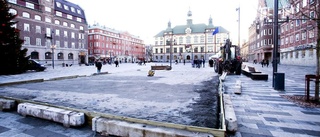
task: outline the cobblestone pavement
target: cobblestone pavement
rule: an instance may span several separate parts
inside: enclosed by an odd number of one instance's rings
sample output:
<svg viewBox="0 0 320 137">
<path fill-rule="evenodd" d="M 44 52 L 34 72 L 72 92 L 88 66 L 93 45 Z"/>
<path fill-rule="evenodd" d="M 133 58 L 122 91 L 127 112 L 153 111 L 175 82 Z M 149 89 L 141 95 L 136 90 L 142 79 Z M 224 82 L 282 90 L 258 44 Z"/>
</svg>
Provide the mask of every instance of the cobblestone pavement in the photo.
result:
<svg viewBox="0 0 320 137">
<path fill-rule="evenodd" d="M 320 136 L 320 108 L 307 108 L 301 107 L 279 96 L 284 94 L 297 95 L 304 95 L 304 74 L 314 74 L 315 68 L 313 67 L 305 67 L 282 65 L 278 65 L 278 72 L 285 73 L 285 91 L 278 91 L 273 89 L 272 84 L 272 67 L 262 67 L 259 64 L 245 63 L 244 64 L 252 66 L 259 70 L 269 75 L 268 81 L 259 81 L 253 80 L 243 75 L 228 75 L 225 82 L 226 88 L 226 94 L 230 94 L 235 112 L 238 122 L 238 131 L 235 133 L 228 133 L 227 136 L 234 137 L 267 137 L 271 136 L 280 137 L 299 137 Z M 30 117 L 24 117 L 14 112 L 0 112 L 0 137 L 62 137 L 67 136 L 74 137 L 78 137 L 101 136 L 94 133 L 89 126 L 74 128 L 65 128 L 62 124 L 36 118 Z M 233 93 L 233 87 L 237 79 L 242 81 L 242 93 L 239 95 Z"/>
<path fill-rule="evenodd" d="M 280 96 L 281 95 L 305 95 L 305 83 L 304 79 L 306 74 L 315 74 L 315 67 L 307 67 L 283 65 L 278 65 L 278 73 L 285 73 L 285 87 L 284 91 L 274 90 L 272 86 L 272 79 L 273 67 L 263 67 L 259 64 L 243 63 L 249 66 L 252 66 L 263 73 L 268 74 L 268 81 L 252 80 L 250 78 L 243 75 L 238 76 L 234 75 L 228 75 L 225 82 L 226 88 L 226 93 L 230 94 L 232 102 L 238 122 L 238 131 L 233 134 L 227 134 L 231 137 L 267 137 L 271 136 L 282 137 L 299 137 L 320 136 L 320 108 L 305 108 L 297 105 Z M 233 94 L 233 87 L 237 80 L 241 80 L 242 84 L 242 94 Z"/>
</svg>

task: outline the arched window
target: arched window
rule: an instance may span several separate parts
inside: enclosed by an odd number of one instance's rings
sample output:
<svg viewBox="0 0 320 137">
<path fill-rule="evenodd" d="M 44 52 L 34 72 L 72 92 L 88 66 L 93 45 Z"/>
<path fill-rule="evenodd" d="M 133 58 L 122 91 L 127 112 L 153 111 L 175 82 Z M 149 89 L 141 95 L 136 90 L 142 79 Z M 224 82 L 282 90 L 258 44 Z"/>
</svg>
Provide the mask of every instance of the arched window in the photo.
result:
<svg viewBox="0 0 320 137">
<path fill-rule="evenodd" d="M 63 52 L 62 54 L 61 52 L 57 54 L 58 59 L 62 60 L 63 58 L 64 60 Z"/>
<path fill-rule="evenodd" d="M 36 15 L 35 14 L 35 19 L 41 21 L 42 20 L 41 17 L 42 16 Z"/>
<path fill-rule="evenodd" d="M 71 53 L 68 54 L 68 59 L 71 60 L 73 60 L 73 54 Z"/>
<path fill-rule="evenodd" d="M 45 55 L 45 59 L 52 59 L 52 53 L 50 52 L 46 52 Z"/>
<path fill-rule="evenodd" d="M 17 10 L 13 9 L 10 9 L 9 12 L 10 13 L 14 15 L 16 15 L 17 14 Z"/>
<path fill-rule="evenodd" d="M 22 15 L 23 17 L 30 18 L 30 14 L 27 12 L 23 12 Z"/>
<path fill-rule="evenodd" d="M 32 52 L 31 53 L 31 57 L 29 58 L 34 59 L 39 59 L 39 52 L 34 51 Z"/>
</svg>

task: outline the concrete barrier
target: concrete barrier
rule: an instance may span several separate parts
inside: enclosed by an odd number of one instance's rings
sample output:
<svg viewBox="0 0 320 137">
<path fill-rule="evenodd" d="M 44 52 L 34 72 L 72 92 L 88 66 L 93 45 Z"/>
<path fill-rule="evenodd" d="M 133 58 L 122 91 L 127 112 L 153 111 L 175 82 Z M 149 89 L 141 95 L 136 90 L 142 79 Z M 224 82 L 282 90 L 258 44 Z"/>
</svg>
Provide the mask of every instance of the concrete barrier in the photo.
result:
<svg viewBox="0 0 320 137">
<path fill-rule="evenodd" d="M 235 89 L 234 93 L 237 94 L 241 94 L 242 87 L 241 86 L 241 81 L 240 80 L 236 80 Z"/>
<path fill-rule="evenodd" d="M 1 112 L 3 110 L 12 110 L 15 106 L 15 101 L 14 100 L 2 99 L 0 97 L 0 108 Z"/>
<path fill-rule="evenodd" d="M 18 113 L 24 116 L 26 116 L 28 115 L 36 117 L 45 119 L 50 120 L 61 123 L 66 127 L 75 126 L 79 126 L 83 125 L 85 121 L 85 117 L 84 113 L 81 113 L 73 111 L 66 110 L 58 108 L 50 107 L 42 105 L 38 105 L 29 103 L 21 103 L 19 104 L 18 105 Z"/>
<path fill-rule="evenodd" d="M 225 113 L 226 127 L 227 131 L 236 132 L 238 128 L 237 125 L 237 120 L 233 107 L 230 96 L 227 94 L 222 95 L 224 96 L 224 103 Z"/>
<path fill-rule="evenodd" d="M 124 137 L 178 137 L 196 137 L 194 136 L 201 137 L 213 137 L 213 135 L 206 133 L 193 132 L 184 130 L 170 128 L 160 127 L 143 124 L 126 122 L 124 121 L 114 120 L 100 117 L 96 117 L 92 119 L 92 129 L 93 131 L 101 133 L 103 135 L 126 136 Z"/>
</svg>

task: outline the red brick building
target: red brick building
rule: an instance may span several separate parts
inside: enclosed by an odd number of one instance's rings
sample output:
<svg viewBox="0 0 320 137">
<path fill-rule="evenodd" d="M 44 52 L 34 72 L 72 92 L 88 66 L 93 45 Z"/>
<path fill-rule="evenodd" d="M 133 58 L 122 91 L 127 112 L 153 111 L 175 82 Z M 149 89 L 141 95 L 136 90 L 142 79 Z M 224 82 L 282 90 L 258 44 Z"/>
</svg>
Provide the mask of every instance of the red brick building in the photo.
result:
<svg viewBox="0 0 320 137">
<path fill-rule="evenodd" d="M 108 28 L 104 26 L 102 26 L 98 24 L 92 24 L 94 25 L 88 27 L 89 31 L 88 38 L 88 44 L 89 62 L 92 63 L 97 59 L 101 59 L 107 62 L 109 61 L 113 62 L 115 59 L 124 63 L 131 62 L 136 62 L 139 60 L 145 60 L 145 48 L 144 41 L 142 40 L 137 36 L 131 35 L 130 33 L 117 30 Z"/>
<path fill-rule="evenodd" d="M 283 11 L 284 16 L 289 16 L 289 22 L 281 25 L 281 29 L 280 36 L 281 34 L 280 54 L 281 64 L 288 64 L 308 66 L 316 66 L 316 47 L 317 33 L 318 35 L 316 21 L 310 19 L 318 18 L 316 13 L 315 8 L 319 8 L 320 0 L 293 0 L 290 7 Z"/>
<path fill-rule="evenodd" d="M 80 6 L 65 0 L 8 0 L 10 8 L 10 12 L 19 15 L 14 20 L 19 22 L 14 27 L 20 29 L 20 37 L 25 40 L 24 44 L 22 46 L 28 49 L 27 54 L 31 56 L 31 58 L 39 61 L 48 65 L 52 65 L 87 63 L 87 24 L 84 12 Z"/>
</svg>

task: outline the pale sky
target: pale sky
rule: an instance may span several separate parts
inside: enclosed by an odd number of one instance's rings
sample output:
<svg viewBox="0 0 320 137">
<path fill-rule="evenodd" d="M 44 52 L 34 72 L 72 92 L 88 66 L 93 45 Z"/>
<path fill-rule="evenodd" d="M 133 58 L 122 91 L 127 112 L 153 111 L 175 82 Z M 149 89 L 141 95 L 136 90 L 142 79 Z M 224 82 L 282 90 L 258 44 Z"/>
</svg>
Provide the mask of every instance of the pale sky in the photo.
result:
<svg viewBox="0 0 320 137">
<path fill-rule="evenodd" d="M 91 25 L 95 22 L 110 28 L 114 28 L 115 30 L 126 31 L 133 35 L 138 36 L 143 40 L 146 45 L 154 44 L 154 36 L 162 30 L 166 29 L 169 21 L 171 21 L 171 26 L 173 27 L 177 25 L 185 25 L 187 21 L 187 14 L 190 8 L 192 14 L 193 24 L 203 23 L 208 24 L 210 16 L 212 17 L 214 26 L 222 26 L 230 32 L 230 36 L 233 43 L 237 43 L 238 39 L 238 11 L 235 9 L 240 6 L 240 40 L 242 44 L 243 39 L 248 39 L 248 28 L 256 16 L 257 6 L 258 0 L 111 0 L 68 0 L 78 5 L 83 8 L 86 15 L 87 22 Z"/>
</svg>

